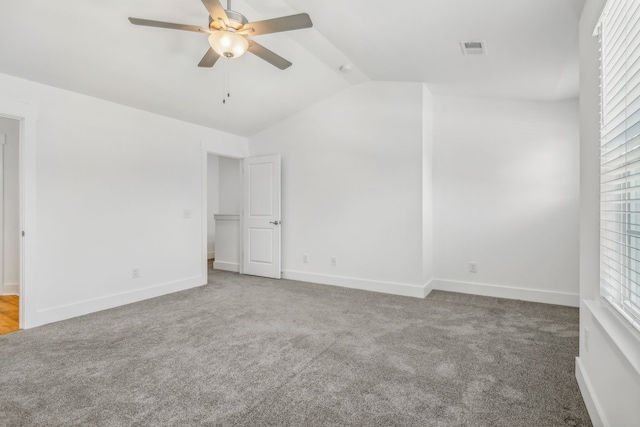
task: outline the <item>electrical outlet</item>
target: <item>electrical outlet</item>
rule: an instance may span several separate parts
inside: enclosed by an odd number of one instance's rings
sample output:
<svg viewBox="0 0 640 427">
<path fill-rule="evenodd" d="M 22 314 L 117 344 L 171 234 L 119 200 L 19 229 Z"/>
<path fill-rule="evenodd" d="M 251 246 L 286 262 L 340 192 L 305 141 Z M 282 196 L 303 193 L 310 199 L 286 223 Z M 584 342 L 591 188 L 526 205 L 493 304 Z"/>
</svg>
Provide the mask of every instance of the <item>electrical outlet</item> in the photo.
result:
<svg viewBox="0 0 640 427">
<path fill-rule="evenodd" d="M 303 263 L 307 264 L 309 261 L 309 259 L 308 254 L 303 254 L 303 255 L 302 259 Z"/>
<path fill-rule="evenodd" d="M 330 259 L 330 265 L 334 267 L 337 265 L 337 257 L 333 256 Z"/>
<path fill-rule="evenodd" d="M 132 277 L 134 279 L 140 278 L 140 271 L 138 267 L 133 267 L 131 271 Z"/>
<path fill-rule="evenodd" d="M 473 273 L 477 273 L 477 263 L 475 262 L 470 262 L 469 267 L 469 271 Z"/>
<path fill-rule="evenodd" d="M 589 329 L 585 327 L 584 332 L 584 342 L 585 350 L 588 351 L 589 351 Z"/>
<path fill-rule="evenodd" d="M 188 219 L 190 219 L 192 217 L 192 213 L 191 209 L 184 209 L 183 214 L 183 218 Z"/>
</svg>

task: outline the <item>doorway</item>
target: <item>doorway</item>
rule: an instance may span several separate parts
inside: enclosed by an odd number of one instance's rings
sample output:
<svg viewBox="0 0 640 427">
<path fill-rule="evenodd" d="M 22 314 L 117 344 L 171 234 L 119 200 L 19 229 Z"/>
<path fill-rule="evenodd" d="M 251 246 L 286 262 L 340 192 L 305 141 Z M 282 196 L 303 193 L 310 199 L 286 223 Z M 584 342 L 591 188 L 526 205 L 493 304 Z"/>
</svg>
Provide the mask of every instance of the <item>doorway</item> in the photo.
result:
<svg viewBox="0 0 640 427">
<path fill-rule="evenodd" d="M 0 117 L 0 334 L 10 333 L 19 329 L 20 258 L 20 191 L 19 178 L 20 120 Z"/>
<path fill-rule="evenodd" d="M 207 268 L 211 269 L 240 272 L 240 220 L 242 197 L 241 160 L 208 153 L 207 158 Z"/>
<path fill-rule="evenodd" d="M 18 164 L 19 180 L 19 290 L 19 325 L 22 330 L 39 325 L 37 317 L 35 300 L 36 288 L 36 244 L 37 240 L 36 217 L 37 190 L 36 192 L 37 126 L 38 109 L 36 105 L 0 97 L 0 117 L 17 121 L 19 125 L 19 160 Z"/>
<path fill-rule="evenodd" d="M 248 157 L 240 149 L 237 156 L 218 153 L 215 144 L 202 142 L 202 268 L 203 277 L 209 278 L 209 259 L 213 259 L 213 269 L 281 279 L 281 233 L 280 228 L 281 162 L 280 155 L 274 155 L 258 157 Z M 254 270 L 256 264 L 269 267 L 268 271 Z"/>
</svg>

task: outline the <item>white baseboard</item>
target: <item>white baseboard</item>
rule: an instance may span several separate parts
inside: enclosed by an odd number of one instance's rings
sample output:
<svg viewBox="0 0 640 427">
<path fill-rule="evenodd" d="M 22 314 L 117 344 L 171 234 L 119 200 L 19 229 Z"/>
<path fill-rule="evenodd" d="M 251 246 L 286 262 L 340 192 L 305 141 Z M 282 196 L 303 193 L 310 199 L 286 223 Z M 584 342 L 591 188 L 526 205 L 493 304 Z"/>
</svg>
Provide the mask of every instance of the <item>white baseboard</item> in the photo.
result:
<svg viewBox="0 0 640 427">
<path fill-rule="evenodd" d="M 580 358 L 576 356 L 576 364 L 575 373 L 577 382 L 592 423 L 594 427 L 603 427 L 608 424 L 604 423 L 603 413 L 595 395 L 589 379 L 585 371 Z"/>
<path fill-rule="evenodd" d="M 505 286 L 476 283 L 462 282 L 435 279 L 432 281 L 433 289 L 454 292 L 502 298 L 568 306 L 575 307 L 579 307 L 579 295 L 566 293 Z"/>
<path fill-rule="evenodd" d="M 38 311 L 35 314 L 36 320 L 28 327 L 35 327 L 92 313 L 168 294 L 196 287 L 205 285 L 208 281 L 207 277 L 198 276 L 178 281 L 156 285 L 145 288 L 94 299 L 79 302 Z"/>
<path fill-rule="evenodd" d="M 0 295 L 19 295 L 19 284 L 17 283 L 7 283 L 0 285 Z"/>
<path fill-rule="evenodd" d="M 424 297 L 422 298 L 426 298 L 434 289 L 434 282 L 435 281 L 431 280 L 424 286 Z"/>
<path fill-rule="evenodd" d="M 348 288 L 411 297 L 424 298 L 431 290 L 431 283 L 422 286 L 389 282 L 384 282 L 362 279 L 346 277 L 326 275 L 287 270 L 282 272 L 283 279 L 287 279 Z"/>
<path fill-rule="evenodd" d="M 238 263 L 234 263 L 219 261 L 215 260 L 217 261 L 214 261 L 213 268 L 217 270 L 229 271 L 232 272 L 239 272 L 239 265 Z"/>
</svg>

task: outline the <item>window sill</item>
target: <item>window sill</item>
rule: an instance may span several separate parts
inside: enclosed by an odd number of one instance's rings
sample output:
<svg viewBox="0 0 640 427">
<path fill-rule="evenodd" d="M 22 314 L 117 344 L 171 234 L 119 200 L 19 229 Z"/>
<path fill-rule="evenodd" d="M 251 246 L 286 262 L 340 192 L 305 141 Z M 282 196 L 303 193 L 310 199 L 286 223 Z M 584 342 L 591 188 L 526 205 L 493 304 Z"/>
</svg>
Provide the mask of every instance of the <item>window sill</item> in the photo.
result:
<svg viewBox="0 0 640 427">
<path fill-rule="evenodd" d="M 619 315 L 615 313 L 614 309 L 609 307 L 607 302 L 599 300 L 584 300 L 584 303 L 591 313 L 594 320 L 604 331 L 620 354 L 621 354 L 633 368 L 638 375 L 640 375 L 640 334 Z"/>
</svg>

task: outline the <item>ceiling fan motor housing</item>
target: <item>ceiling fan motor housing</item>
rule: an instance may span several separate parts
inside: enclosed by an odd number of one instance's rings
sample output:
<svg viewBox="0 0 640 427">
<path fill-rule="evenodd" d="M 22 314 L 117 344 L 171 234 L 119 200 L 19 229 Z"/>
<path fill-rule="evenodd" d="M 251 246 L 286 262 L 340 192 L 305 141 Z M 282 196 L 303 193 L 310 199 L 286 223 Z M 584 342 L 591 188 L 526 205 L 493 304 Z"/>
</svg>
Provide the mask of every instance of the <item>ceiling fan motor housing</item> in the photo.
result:
<svg viewBox="0 0 640 427">
<path fill-rule="evenodd" d="M 224 10 L 227 16 L 229 21 L 228 30 L 233 30 L 237 31 L 241 29 L 245 25 L 249 22 L 245 16 L 237 12 L 230 10 Z M 209 26 L 211 30 L 219 30 L 223 28 L 220 22 L 215 20 L 209 15 Z"/>
</svg>

